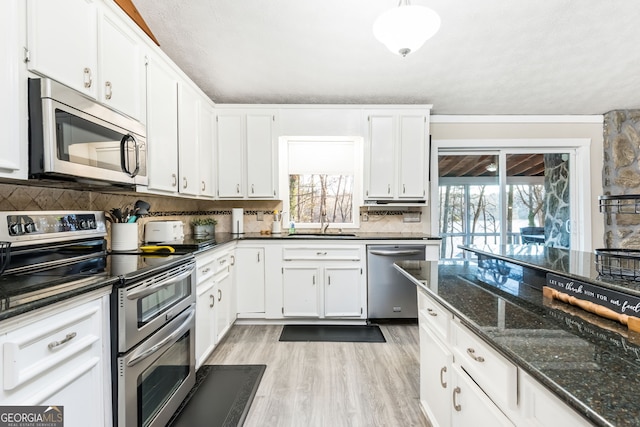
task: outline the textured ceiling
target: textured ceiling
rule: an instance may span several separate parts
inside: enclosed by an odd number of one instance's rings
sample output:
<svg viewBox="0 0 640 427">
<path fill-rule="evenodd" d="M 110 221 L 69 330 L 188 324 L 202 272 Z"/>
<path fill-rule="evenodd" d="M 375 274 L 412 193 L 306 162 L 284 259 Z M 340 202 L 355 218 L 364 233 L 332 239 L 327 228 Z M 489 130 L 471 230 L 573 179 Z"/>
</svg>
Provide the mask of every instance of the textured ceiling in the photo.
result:
<svg viewBox="0 0 640 427">
<path fill-rule="evenodd" d="M 614 109 L 640 108 L 640 10 L 637 0 L 414 0 L 412 4 L 429 6 L 441 15 L 441 30 L 418 51 L 404 58 L 392 54 L 372 36 L 371 26 L 381 12 L 398 5 L 396 0 L 133 0 L 136 6 L 161 44 L 161 48 L 217 103 L 319 103 L 340 104 L 433 103 L 435 114 L 601 114 Z"/>
</svg>

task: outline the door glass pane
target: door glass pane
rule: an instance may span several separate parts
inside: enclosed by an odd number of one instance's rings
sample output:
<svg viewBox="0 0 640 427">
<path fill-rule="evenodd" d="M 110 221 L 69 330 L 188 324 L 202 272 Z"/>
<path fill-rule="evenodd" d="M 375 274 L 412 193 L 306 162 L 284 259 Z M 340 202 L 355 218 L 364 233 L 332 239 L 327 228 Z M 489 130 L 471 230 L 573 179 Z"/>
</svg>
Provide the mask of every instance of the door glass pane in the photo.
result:
<svg viewBox="0 0 640 427">
<path fill-rule="evenodd" d="M 500 240 L 500 230 L 499 161 L 497 154 L 468 155 L 440 154 L 439 159 L 439 190 L 440 216 L 439 231 L 443 240 L 441 248 L 441 258 L 448 259 L 462 258 L 465 253 L 457 246 L 461 244 L 498 244 Z"/>
</svg>

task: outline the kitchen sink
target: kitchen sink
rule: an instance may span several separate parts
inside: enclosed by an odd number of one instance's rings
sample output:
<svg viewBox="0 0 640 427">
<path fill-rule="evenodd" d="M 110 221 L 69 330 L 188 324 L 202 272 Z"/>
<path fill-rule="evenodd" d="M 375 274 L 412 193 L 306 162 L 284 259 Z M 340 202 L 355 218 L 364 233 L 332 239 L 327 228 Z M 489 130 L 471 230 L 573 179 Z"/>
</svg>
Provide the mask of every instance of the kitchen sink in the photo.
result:
<svg viewBox="0 0 640 427">
<path fill-rule="evenodd" d="M 356 237 L 356 234 L 352 233 L 297 233 L 293 233 L 295 234 L 290 234 L 286 237 L 293 238 L 324 238 L 328 239 L 341 238 Z"/>
</svg>

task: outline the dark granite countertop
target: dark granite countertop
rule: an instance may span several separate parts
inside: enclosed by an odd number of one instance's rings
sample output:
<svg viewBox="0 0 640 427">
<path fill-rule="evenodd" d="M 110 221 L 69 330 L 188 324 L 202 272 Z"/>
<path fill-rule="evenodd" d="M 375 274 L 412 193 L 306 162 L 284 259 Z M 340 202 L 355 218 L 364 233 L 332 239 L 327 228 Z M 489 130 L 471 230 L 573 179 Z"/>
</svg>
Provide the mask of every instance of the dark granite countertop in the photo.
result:
<svg viewBox="0 0 640 427">
<path fill-rule="evenodd" d="M 510 278 L 500 277 L 493 281 L 492 276 L 474 263 L 456 262 L 440 265 L 436 262 L 420 261 L 406 261 L 396 263 L 396 268 L 424 289 L 490 345 L 536 379 L 576 411 L 598 426 L 640 426 L 640 406 L 637 401 L 636 391 L 640 389 L 640 334 L 628 331 L 626 327 L 566 304 L 543 298 L 541 290 Z"/>
<path fill-rule="evenodd" d="M 502 260 L 548 273 L 552 273 L 636 296 L 640 296 L 640 282 L 636 281 L 604 276 L 599 273 L 596 268 L 596 258 L 594 253 L 547 247 L 540 245 L 473 245 L 465 246 L 461 245 L 460 248 L 479 254 L 485 255 L 489 257 Z"/>
</svg>

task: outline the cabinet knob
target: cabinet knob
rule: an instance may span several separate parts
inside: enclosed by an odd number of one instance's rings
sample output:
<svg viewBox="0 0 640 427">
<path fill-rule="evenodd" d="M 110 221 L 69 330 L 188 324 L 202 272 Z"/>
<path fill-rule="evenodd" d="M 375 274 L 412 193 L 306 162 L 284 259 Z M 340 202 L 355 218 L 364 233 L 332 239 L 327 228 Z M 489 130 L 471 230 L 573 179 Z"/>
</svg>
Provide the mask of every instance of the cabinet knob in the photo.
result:
<svg viewBox="0 0 640 427">
<path fill-rule="evenodd" d="M 83 71 L 84 85 L 85 88 L 90 88 L 92 85 L 92 73 L 90 68 L 86 67 Z"/>
<path fill-rule="evenodd" d="M 461 411 L 461 405 L 457 403 L 457 395 L 461 393 L 461 391 L 460 387 L 455 387 L 453 391 L 453 405 L 455 410 L 459 412 Z"/>
<path fill-rule="evenodd" d="M 110 81 L 106 81 L 105 84 L 105 98 L 106 100 L 110 100 L 112 97 L 112 85 Z"/>
</svg>

